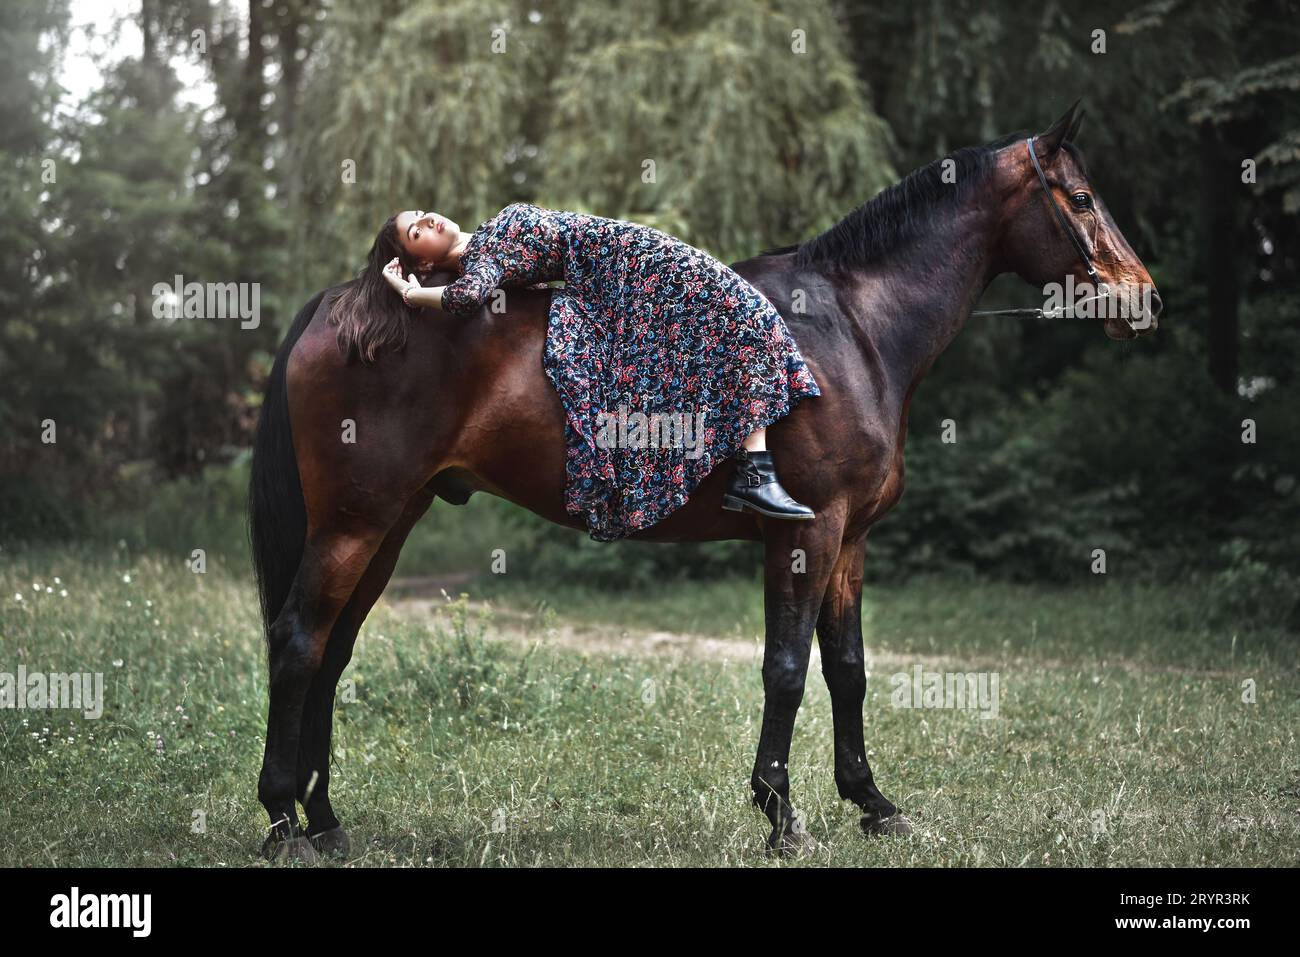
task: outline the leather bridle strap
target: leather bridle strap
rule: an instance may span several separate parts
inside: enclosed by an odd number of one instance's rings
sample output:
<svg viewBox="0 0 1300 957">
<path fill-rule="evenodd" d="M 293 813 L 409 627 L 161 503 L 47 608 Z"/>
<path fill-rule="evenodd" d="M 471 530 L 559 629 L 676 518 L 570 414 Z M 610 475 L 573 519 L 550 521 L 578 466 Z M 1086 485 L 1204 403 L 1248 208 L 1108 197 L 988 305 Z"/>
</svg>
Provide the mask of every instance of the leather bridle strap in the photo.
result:
<svg viewBox="0 0 1300 957">
<path fill-rule="evenodd" d="M 1037 136 L 1025 140 L 1031 162 L 1042 188 L 1044 196 L 1062 229 L 1076 250 L 1098 292 L 1087 301 L 1103 298 L 1107 295 L 1104 284 L 1099 281 L 1096 268 L 1091 257 L 1056 201 L 1046 177 L 1036 155 L 1035 144 Z M 970 313 L 974 316 L 1015 315 L 1039 318 L 1046 318 L 1050 315 L 1042 308 L 1026 309 L 981 310 Z M 1133 328 L 1126 318 L 1121 317 L 1126 324 Z"/>
<path fill-rule="evenodd" d="M 1036 155 L 1035 144 L 1037 137 L 1033 136 L 1026 140 L 1029 157 L 1043 190 L 1044 195 L 1058 222 L 1080 256 L 1092 281 L 1097 283 L 1097 271 L 1087 250 L 1070 224 L 1055 198 Z"/>
</svg>

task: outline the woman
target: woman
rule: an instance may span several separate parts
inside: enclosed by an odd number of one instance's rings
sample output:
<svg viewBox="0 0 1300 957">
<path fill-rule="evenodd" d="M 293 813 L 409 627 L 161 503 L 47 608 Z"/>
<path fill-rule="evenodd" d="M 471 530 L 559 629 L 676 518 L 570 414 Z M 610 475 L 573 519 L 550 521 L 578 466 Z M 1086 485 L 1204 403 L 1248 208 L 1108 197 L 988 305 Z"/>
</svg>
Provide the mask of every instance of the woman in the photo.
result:
<svg viewBox="0 0 1300 957">
<path fill-rule="evenodd" d="M 821 394 L 779 313 L 756 289 L 711 256 L 652 228 L 616 220 L 513 203 L 471 234 L 437 213 L 415 210 L 400 212 L 385 223 L 371 252 L 370 276 L 357 286 L 377 286 L 373 273 L 387 250 L 393 253 L 381 276 L 409 308 L 432 307 L 458 317 L 474 317 L 499 289 L 563 280 L 552 296 L 544 364 L 566 411 L 567 472 L 566 508 L 585 517 L 593 539 L 613 540 L 654 524 L 680 505 L 719 462 L 734 455 L 740 461 L 724 499 L 724 508 L 780 519 L 809 520 L 815 515 L 782 489 L 765 445 L 765 426 L 785 416 L 798 400 Z M 613 447 L 597 438 L 598 419 L 621 412 L 702 415 L 705 450 L 677 448 Z M 364 294 L 359 291 L 337 302 L 333 319 L 361 322 Z M 414 274 L 433 270 L 459 272 L 461 277 L 444 286 L 423 287 Z"/>
</svg>

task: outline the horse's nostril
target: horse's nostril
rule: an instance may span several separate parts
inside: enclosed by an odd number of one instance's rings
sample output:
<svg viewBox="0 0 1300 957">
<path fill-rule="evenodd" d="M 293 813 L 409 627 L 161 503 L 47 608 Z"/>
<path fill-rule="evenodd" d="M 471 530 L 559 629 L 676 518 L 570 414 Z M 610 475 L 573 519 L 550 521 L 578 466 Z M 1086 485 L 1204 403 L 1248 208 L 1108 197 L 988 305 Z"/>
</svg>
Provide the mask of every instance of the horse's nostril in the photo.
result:
<svg viewBox="0 0 1300 957">
<path fill-rule="evenodd" d="M 1161 313 L 1163 306 L 1162 300 L 1158 292 L 1153 288 L 1151 292 L 1151 313 L 1153 318 L 1157 316 Z"/>
</svg>

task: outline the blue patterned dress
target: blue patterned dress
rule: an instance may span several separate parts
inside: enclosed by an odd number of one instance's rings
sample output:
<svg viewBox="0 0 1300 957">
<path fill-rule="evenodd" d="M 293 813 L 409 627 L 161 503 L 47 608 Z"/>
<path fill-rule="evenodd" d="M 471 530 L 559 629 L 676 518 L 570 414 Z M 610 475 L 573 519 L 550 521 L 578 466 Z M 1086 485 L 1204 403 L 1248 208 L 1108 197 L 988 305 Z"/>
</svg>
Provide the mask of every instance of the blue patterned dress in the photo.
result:
<svg viewBox="0 0 1300 957">
<path fill-rule="evenodd" d="M 495 289 L 563 279 L 565 286 L 553 291 L 543 363 L 566 412 L 566 509 L 584 518 L 593 539 L 609 542 L 655 524 L 686 502 L 691 492 L 717 465 L 733 455 L 749 433 L 784 417 L 800 399 L 821 394 L 780 314 L 763 295 L 733 271 L 698 249 L 649 227 L 612 219 L 513 203 L 483 225 L 470 238 L 459 263 L 462 276 L 444 288 L 442 307 L 449 314 L 470 317 L 490 301 Z"/>
</svg>

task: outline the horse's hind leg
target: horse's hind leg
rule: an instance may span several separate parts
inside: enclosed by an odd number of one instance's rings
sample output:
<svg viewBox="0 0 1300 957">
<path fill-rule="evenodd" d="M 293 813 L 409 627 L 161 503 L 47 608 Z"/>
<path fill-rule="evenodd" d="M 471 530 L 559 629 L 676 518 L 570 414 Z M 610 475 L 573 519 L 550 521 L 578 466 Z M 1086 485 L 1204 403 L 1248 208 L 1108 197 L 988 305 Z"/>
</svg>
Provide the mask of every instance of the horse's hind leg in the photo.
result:
<svg viewBox="0 0 1300 957">
<path fill-rule="evenodd" d="M 298 751 L 297 796 L 302 803 L 308 819 L 307 833 L 316 849 L 323 853 L 346 856 L 349 850 L 349 840 L 332 809 L 328 794 L 334 704 L 337 683 L 350 660 L 359 629 L 387 585 L 410 530 L 427 511 L 433 498 L 432 492 L 421 490 L 408 503 L 400 519 L 388 532 L 333 627 L 320 666 L 311 684 L 303 707 L 302 728 Z"/>
<path fill-rule="evenodd" d="M 271 820 L 271 832 L 262 850 L 270 856 L 313 856 L 300 829 L 295 806 L 299 744 L 304 703 L 311 685 L 322 664 L 330 633 L 337 619 L 385 537 L 387 526 L 357 522 L 311 531 L 287 601 L 268 632 L 268 650 L 270 681 L 266 748 L 257 793 Z"/>
<path fill-rule="evenodd" d="M 861 625 L 861 598 L 863 581 L 864 537 L 844 542 L 832 571 L 817 622 L 817 633 L 821 651 L 823 673 L 832 701 L 834 737 L 835 779 L 840 797 L 854 802 L 863 812 L 862 827 L 871 834 L 908 833 L 907 821 L 875 786 L 864 743 L 863 716 L 866 682 Z"/>
</svg>

